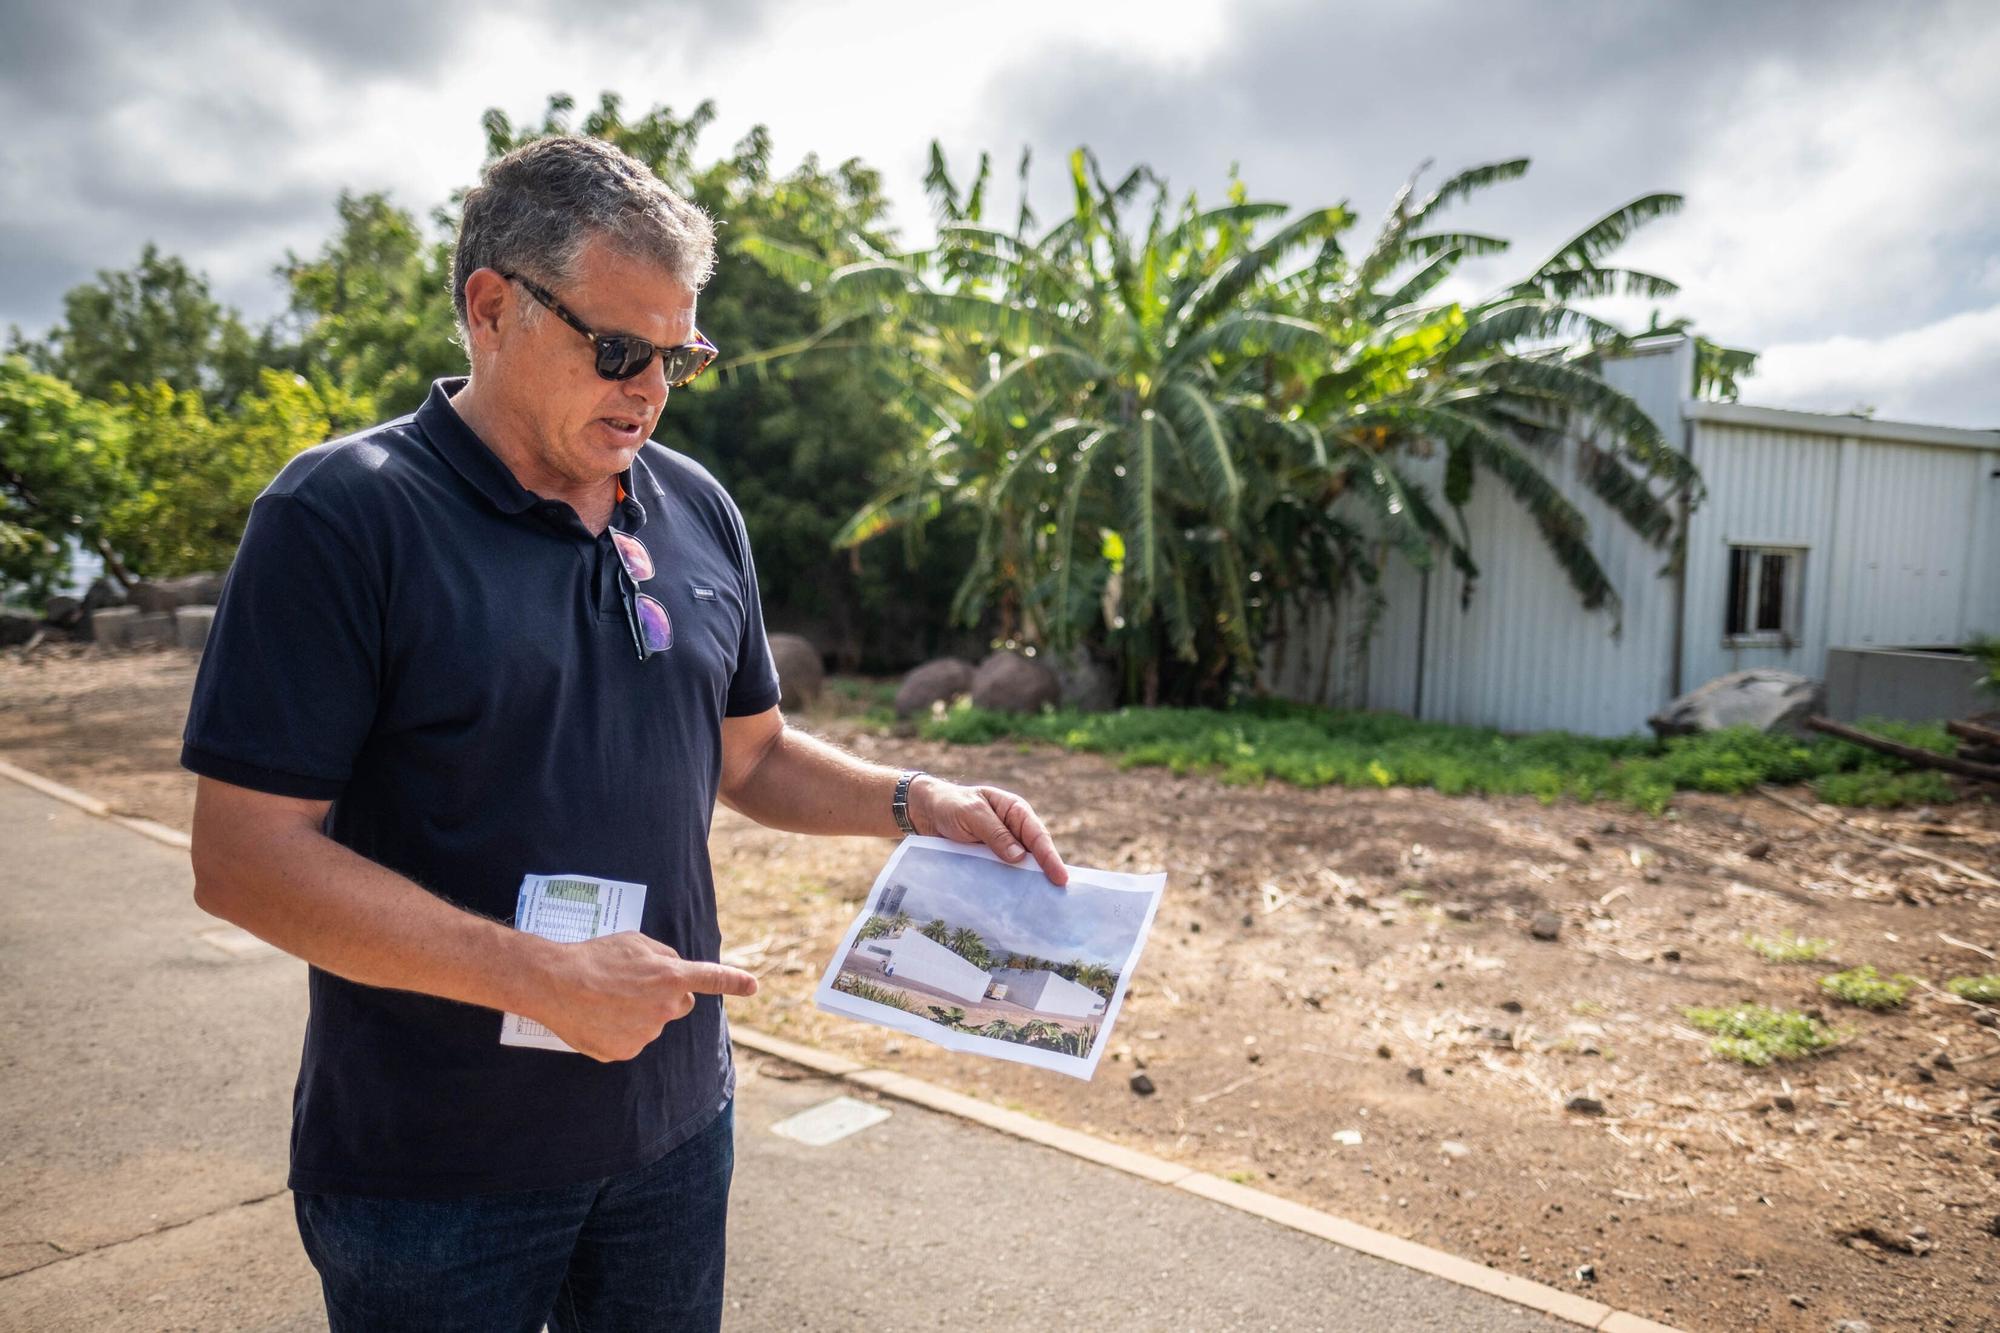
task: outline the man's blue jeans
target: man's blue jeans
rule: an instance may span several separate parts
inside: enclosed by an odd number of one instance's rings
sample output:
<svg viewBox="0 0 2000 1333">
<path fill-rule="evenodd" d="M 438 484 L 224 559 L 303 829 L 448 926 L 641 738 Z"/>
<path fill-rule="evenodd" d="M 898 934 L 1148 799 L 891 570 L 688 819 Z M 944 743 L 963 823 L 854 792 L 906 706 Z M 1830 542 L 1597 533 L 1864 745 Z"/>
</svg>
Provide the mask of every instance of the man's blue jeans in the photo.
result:
<svg viewBox="0 0 2000 1333">
<path fill-rule="evenodd" d="M 538 1333 L 546 1321 L 551 1333 L 601 1333 L 617 1330 L 716 1330 L 721 1322 L 728 1192 L 733 1169 L 733 1102 L 706 1129 L 653 1164 L 622 1175 L 556 1188 L 441 1199 L 392 1199 L 300 1193 L 294 1201 L 304 1248 L 321 1276 L 332 1333 L 421 1330 L 431 1333 Z"/>
</svg>

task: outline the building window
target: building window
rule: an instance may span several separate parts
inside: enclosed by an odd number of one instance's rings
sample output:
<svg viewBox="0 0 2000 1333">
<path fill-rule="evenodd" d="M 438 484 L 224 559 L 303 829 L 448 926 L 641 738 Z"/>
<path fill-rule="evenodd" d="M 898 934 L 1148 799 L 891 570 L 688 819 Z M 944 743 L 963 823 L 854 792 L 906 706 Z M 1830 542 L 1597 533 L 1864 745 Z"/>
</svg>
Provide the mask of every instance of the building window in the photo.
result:
<svg viewBox="0 0 2000 1333">
<path fill-rule="evenodd" d="M 1792 647 L 1799 641 L 1799 611 L 1801 600 L 1804 547 L 1732 544 L 1729 553 L 1728 591 L 1724 638 L 1725 646 L 1770 645 Z"/>
</svg>

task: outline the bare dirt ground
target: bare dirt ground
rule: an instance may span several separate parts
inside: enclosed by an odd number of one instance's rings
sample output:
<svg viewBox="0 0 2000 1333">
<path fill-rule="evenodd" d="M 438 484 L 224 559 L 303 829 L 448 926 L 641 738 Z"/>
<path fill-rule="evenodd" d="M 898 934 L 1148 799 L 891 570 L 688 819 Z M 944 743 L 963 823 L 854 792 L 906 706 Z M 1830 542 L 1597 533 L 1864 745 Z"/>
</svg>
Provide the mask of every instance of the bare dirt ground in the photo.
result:
<svg viewBox="0 0 2000 1333">
<path fill-rule="evenodd" d="M 1167 896 L 1114 1034 L 1115 1051 L 1092 1082 L 965 1056 L 814 1010 L 809 994 L 890 847 L 873 839 L 816 839 L 774 832 L 719 810 L 713 843 L 729 956 L 765 976 L 761 995 L 733 1007 L 739 1021 L 902 1070 L 1688 1328 L 1828 1329 L 1840 1318 L 1867 1318 L 1875 1329 L 2000 1329 L 2000 1032 L 1941 989 L 1945 977 L 2000 969 L 2000 892 L 1932 859 L 1867 842 L 1857 828 L 2000 878 L 2000 806 L 1972 798 L 1924 812 L 1797 812 L 1769 798 L 1680 795 L 1663 818 L 1610 807 L 1392 790 L 1237 788 L 1033 746 L 954 747 L 874 733 L 828 711 L 802 720 L 861 754 L 1028 794 L 1076 863 L 1170 872 Z M 42 651 L 26 663 L 0 658 L 0 756 L 178 828 L 188 827 L 192 780 L 174 766 L 193 663 L 180 653 L 103 657 Z M 1757 1071 L 1715 1058 L 1680 1010 L 1744 1001 L 1817 1011 L 1849 1035 L 1827 1055 Z M 1871 1015 L 1822 996 L 1819 975 L 1863 962 L 1928 981 L 1903 1012 Z M 1822 964 L 1769 964 L 1741 943 L 1745 932 L 1832 938 Z M 1535 939 L 1529 925 L 1543 911 L 1561 918 L 1557 940 Z M 1141 1067 L 1158 1091 L 1142 1096 L 1127 1081 Z M 1574 1097 L 1596 1098 L 1602 1113 L 1567 1109 Z"/>
</svg>

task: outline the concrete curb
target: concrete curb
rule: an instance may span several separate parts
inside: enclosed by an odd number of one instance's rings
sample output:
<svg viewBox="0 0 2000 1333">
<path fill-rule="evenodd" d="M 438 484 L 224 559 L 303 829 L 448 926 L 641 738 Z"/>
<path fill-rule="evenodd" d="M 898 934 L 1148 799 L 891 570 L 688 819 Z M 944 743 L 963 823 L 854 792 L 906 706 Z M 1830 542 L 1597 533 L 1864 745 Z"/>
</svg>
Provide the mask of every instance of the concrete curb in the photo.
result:
<svg viewBox="0 0 2000 1333">
<path fill-rule="evenodd" d="M 189 836 L 145 818 L 120 814 L 103 801 L 0 759 L 0 775 L 86 813 L 124 827 L 155 842 L 184 851 L 192 848 Z"/>
<path fill-rule="evenodd" d="M 1680 1333 L 1674 1328 L 1544 1284 L 1510 1274 L 1279 1197 L 940 1087 L 894 1071 L 869 1067 L 852 1060 L 732 1022 L 729 1033 L 735 1045 L 792 1064 L 1163 1185 L 1174 1187 L 1291 1229 L 1603 1333 Z"/>
<path fill-rule="evenodd" d="M 1251 1188 L 889 1070 L 868 1067 L 856 1061 L 733 1023 L 729 1034 L 737 1046 L 1162 1185 L 1177 1188 L 1274 1223 L 1603 1333 L 1676 1333 L 1680 1330 Z M 188 835 L 143 818 L 118 814 L 103 801 L 0 759 L 0 776 L 158 843 L 187 852 L 191 845 Z"/>
</svg>

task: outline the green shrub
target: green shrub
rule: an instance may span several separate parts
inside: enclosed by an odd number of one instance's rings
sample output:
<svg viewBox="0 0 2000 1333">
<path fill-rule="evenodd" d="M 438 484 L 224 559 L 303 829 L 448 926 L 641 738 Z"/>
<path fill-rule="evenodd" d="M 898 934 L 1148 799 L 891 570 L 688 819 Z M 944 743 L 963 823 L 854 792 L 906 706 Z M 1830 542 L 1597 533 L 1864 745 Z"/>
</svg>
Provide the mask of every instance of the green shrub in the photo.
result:
<svg viewBox="0 0 2000 1333">
<path fill-rule="evenodd" d="M 1950 993 L 1967 1000 L 1987 1004 L 2000 1004 L 2000 974 L 1986 974 L 1979 976 L 1957 976 L 1948 980 L 1946 986 Z"/>
<path fill-rule="evenodd" d="M 1985 669 L 1985 675 L 1977 682 L 1978 687 L 1996 695 L 2000 695 L 2000 637 L 1974 634 L 1967 646 L 1967 650 L 1979 659 Z"/>
<path fill-rule="evenodd" d="M 1776 963 L 1808 962 L 1817 960 L 1833 947 L 1832 940 L 1795 935 L 1788 939 L 1780 938 L 1773 939 L 1749 933 L 1744 938 L 1744 943 L 1767 960 Z"/>
<path fill-rule="evenodd" d="M 832 988 L 866 1000 L 908 1012 L 915 1012 L 914 1006 L 903 992 L 883 987 L 844 972 L 836 976 Z"/>
<path fill-rule="evenodd" d="M 1952 785 L 1943 773 L 1935 770 L 1895 772 L 1869 768 L 1854 772 L 1829 774 L 1814 780 L 1811 785 L 1816 797 L 1829 804 L 1859 807 L 1891 807 L 1951 801 L 1957 797 Z"/>
<path fill-rule="evenodd" d="M 930 1005 L 928 1011 L 932 1020 L 946 1027 L 960 1030 L 973 1031 L 966 1025 L 966 1012 L 962 1007 Z"/>
<path fill-rule="evenodd" d="M 1823 977 L 1819 983 L 1823 990 L 1847 1003 L 1877 1011 L 1884 1011 L 1902 1007 L 1917 979 L 1906 974 L 1880 975 L 1872 965 L 1863 965 Z"/>
<path fill-rule="evenodd" d="M 1808 1057 L 1836 1044 L 1836 1036 L 1829 1028 L 1803 1013 L 1745 1004 L 1724 1008 L 1689 1008 L 1683 1012 L 1692 1025 L 1713 1035 L 1711 1049 L 1720 1056 L 1758 1067 L 1766 1067 L 1775 1060 L 1790 1060 Z"/>
</svg>

